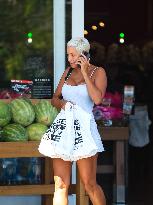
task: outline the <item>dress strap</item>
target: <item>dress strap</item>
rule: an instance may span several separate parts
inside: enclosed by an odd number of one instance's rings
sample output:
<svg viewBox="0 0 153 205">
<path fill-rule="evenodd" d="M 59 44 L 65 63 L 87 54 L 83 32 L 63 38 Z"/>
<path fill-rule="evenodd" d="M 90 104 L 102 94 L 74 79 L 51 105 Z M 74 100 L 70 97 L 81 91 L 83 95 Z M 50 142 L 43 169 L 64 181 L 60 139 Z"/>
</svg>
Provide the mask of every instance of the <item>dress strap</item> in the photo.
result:
<svg viewBox="0 0 153 205">
<path fill-rule="evenodd" d="M 91 79 L 95 71 L 98 67 L 95 67 L 92 72 L 90 76 Z"/>
<path fill-rule="evenodd" d="M 71 66 L 65 78 L 65 82 L 66 82 L 68 78 L 69 78 L 72 73 L 73 69 Z"/>
</svg>

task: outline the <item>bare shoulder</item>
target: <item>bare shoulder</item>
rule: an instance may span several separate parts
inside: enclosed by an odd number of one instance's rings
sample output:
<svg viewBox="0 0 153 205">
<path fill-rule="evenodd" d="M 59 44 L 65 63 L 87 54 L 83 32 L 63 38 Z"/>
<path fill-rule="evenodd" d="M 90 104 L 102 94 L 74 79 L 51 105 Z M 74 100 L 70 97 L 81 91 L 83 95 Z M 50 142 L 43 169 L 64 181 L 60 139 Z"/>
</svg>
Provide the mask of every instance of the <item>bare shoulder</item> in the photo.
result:
<svg viewBox="0 0 153 205">
<path fill-rule="evenodd" d="M 99 79 L 104 78 L 102 79 L 107 78 L 106 75 L 105 69 L 102 67 L 95 67 L 95 72 L 94 79 Z"/>
<path fill-rule="evenodd" d="M 106 73 L 104 68 L 100 67 L 99 66 L 96 70 L 95 79 L 94 77 L 94 82 L 97 88 L 102 92 L 102 96 L 104 96 L 105 90 L 106 92 L 107 82 L 107 78 Z"/>
<path fill-rule="evenodd" d="M 96 71 L 96 75 L 100 74 L 105 75 L 106 75 L 105 69 L 102 67 L 97 67 Z"/>
<path fill-rule="evenodd" d="M 65 76 L 66 77 L 69 71 L 70 67 L 67 67 L 63 73 L 62 75 L 59 83 L 61 84 L 62 82 L 62 85 L 65 80 Z"/>
</svg>

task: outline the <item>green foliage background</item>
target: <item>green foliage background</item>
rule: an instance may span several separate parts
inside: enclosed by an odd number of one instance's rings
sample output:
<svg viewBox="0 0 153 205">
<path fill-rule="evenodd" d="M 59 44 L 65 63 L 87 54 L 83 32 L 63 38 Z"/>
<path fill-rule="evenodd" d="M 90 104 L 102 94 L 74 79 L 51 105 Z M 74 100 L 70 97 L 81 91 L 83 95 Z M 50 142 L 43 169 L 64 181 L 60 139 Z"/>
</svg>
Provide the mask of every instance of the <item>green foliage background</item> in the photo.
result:
<svg viewBox="0 0 153 205">
<path fill-rule="evenodd" d="M 10 80 L 11 78 L 18 79 L 22 79 L 22 69 L 24 65 L 24 59 L 29 55 L 44 55 L 49 59 L 53 54 L 53 48 L 52 50 L 53 42 L 53 0 L 0 0 L 0 69 L 4 69 L 6 74 L 4 80 Z M 27 33 L 32 31 L 33 35 L 33 42 L 30 44 L 27 43 Z"/>
</svg>

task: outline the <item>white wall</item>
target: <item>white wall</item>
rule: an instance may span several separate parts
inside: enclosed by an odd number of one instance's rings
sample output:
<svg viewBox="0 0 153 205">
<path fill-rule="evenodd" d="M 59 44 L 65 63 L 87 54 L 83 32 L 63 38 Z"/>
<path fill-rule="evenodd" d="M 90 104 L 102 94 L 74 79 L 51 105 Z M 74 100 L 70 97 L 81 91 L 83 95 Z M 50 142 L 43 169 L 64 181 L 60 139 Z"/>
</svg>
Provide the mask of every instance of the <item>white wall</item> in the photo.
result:
<svg viewBox="0 0 153 205">
<path fill-rule="evenodd" d="M 72 37 L 84 37 L 84 0 L 72 0 Z"/>
<path fill-rule="evenodd" d="M 61 77 L 63 72 L 64 72 L 65 68 L 65 0 L 54 0 L 53 2 L 54 14 L 53 18 L 54 20 L 53 24 L 54 24 L 54 61 L 54 92 L 56 88 Z"/>
</svg>

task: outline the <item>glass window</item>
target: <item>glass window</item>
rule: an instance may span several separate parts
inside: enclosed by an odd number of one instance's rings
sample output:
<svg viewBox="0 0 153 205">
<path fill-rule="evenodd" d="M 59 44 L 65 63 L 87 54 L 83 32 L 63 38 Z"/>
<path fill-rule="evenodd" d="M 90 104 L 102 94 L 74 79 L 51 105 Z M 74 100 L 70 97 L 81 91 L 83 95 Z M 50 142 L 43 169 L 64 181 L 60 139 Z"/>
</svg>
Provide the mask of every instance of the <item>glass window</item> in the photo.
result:
<svg viewBox="0 0 153 205">
<path fill-rule="evenodd" d="M 53 0 L 21 0 L 0 0 L 0 40 L 0 73 L 1 79 L 0 88 L 10 88 L 10 83 L 11 79 L 22 80 L 44 79 L 49 78 L 53 83 Z"/>
</svg>

